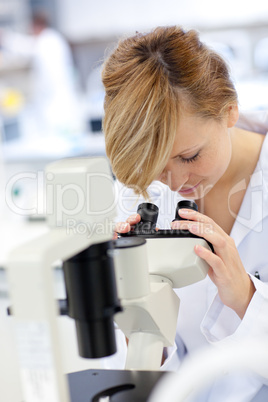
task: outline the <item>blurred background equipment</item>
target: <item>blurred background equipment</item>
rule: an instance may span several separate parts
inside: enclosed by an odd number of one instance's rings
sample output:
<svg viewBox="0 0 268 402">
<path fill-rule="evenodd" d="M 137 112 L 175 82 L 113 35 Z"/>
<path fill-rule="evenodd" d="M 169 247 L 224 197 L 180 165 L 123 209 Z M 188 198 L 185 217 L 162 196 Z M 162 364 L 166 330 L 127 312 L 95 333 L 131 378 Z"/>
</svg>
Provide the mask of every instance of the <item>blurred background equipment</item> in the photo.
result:
<svg viewBox="0 0 268 402">
<path fill-rule="evenodd" d="M 263 109 L 267 107 L 268 65 L 266 45 L 268 36 L 268 5 L 266 1 L 259 0 L 245 7 L 241 0 L 234 2 L 228 0 L 221 6 L 210 0 L 204 0 L 201 5 L 197 0 L 184 1 L 168 0 L 164 3 L 160 0 L 113 1 L 63 0 L 0 0 L 0 110 L 3 118 L 8 120 L 6 130 L 10 129 L 12 119 L 12 132 L 4 135 L 4 140 L 21 138 L 25 140 L 16 147 L 14 143 L 6 147 L 7 159 L 18 152 L 22 156 L 31 156 L 36 153 L 40 156 L 40 148 L 45 159 L 56 159 L 57 151 L 65 156 L 80 154 L 105 154 L 104 143 L 101 138 L 104 93 L 101 81 L 101 65 L 105 57 L 114 47 L 119 37 L 131 34 L 137 31 L 146 31 L 158 25 L 178 24 L 187 28 L 195 28 L 200 32 L 201 38 L 223 55 L 229 64 L 239 92 L 240 108 L 245 109 Z M 56 144 L 52 143 L 56 137 Z"/>
</svg>

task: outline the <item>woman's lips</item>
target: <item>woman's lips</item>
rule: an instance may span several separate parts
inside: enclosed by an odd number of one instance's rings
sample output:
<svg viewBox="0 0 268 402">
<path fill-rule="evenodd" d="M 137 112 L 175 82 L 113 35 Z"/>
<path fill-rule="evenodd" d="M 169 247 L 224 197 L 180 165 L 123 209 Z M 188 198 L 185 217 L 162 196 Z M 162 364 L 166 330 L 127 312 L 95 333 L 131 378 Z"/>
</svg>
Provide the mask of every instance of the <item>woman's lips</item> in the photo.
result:
<svg viewBox="0 0 268 402">
<path fill-rule="evenodd" d="M 187 194 L 191 193 L 198 187 L 200 183 L 198 183 L 198 184 L 190 188 L 184 189 L 180 189 L 178 192 L 182 194 Z"/>
</svg>

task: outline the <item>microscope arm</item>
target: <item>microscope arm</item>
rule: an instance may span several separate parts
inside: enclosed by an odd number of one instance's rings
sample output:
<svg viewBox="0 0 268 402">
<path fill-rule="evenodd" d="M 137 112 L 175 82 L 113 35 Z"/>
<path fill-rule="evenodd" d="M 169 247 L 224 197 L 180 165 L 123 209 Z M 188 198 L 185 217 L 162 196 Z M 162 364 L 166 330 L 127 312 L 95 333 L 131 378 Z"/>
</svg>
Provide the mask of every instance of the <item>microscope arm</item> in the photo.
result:
<svg viewBox="0 0 268 402">
<path fill-rule="evenodd" d="M 180 300 L 173 289 L 189 285 L 205 278 L 208 270 L 208 265 L 194 253 L 194 245 L 198 243 L 209 249 L 209 246 L 205 240 L 200 238 L 149 238 L 144 239 L 136 237 L 124 237 L 118 241 L 114 256 L 118 294 L 124 311 L 115 315 L 115 320 L 129 341 L 125 368 L 140 370 L 159 370 L 162 361 L 163 347 L 174 345 Z"/>
<path fill-rule="evenodd" d="M 37 239 L 13 251 L 9 258 L 8 274 L 12 307 L 12 313 L 15 319 L 15 331 L 18 342 L 18 348 L 25 395 L 32 396 L 35 402 L 40 401 L 35 394 L 37 386 L 39 394 L 44 396 L 40 400 L 59 401 L 65 402 L 69 400 L 66 381 L 63 372 L 60 353 L 60 343 L 58 331 L 57 317 L 58 313 L 54 294 L 52 264 L 59 259 L 66 260 L 94 243 L 95 237 L 91 236 L 89 241 L 88 236 L 75 233 L 71 233 L 66 237 L 66 228 L 58 228 L 51 231 Z M 111 236 L 103 236 L 103 241 L 110 240 Z M 101 241 L 99 235 L 97 241 Z"/>
<path fill-rule="evenodd" d="M 124 311 L 115 315 L 115 321 L 128 339 L 129 339 L 127 356 L 125 368 L 130 369 L 153 370 L 159 370 L 162 361 L 163 347 L 173 345 L 176 331 L 176 327 L 179 304 L 179 300 L 172 288 L 171 282 L 162 276 L 149 274 L 147 251 L 147 244 L 145 240 L 137 238 L 130 238 L 126 239 L 119 239 L 116 243 L 114 254 L 115 269 L 118 294 Z"/>
<path fill-rule="evenodd" d="M 175 338 L 176 328 L 179 306 L 179 299 L 168 282 L 152 282 L 150 286 L 150 292 L 147 296 L 129 301 L 120 299 L 124 309 L 122 313 L 118 313 L 115 317 L 116 322 L 123 331 L 129 340 L 125 369 L 148 370 L 159 370 L 161 364 L 163 353 L 163 347 L 172 346 Z"/>
<path fill-rule="evenodd" d="M 78 158 L 58 161 L 51 164 L 46 168 L 47 222 L 50 228 L 47 233 L 35 240 L 16 249 L 10 254 L 7 266 L 7 272 L 18 351 L 24 400 L 28 402 L 66 402 L 70 400 L 65 377 L 63 373 L 60 352 L 60 343 L 57 319 L 58 309 L 54 294 L 52 264 L 58 260 L 66 261 L 70 258 L 79 254 L 92 245 L 112 240 L 113 234 L 112 223 L 115 213 L 113 186 L 113 181 L 107 161 L 103 158 Z M 79 226 L 87 229 L 80 233 Z"/>
</svg>

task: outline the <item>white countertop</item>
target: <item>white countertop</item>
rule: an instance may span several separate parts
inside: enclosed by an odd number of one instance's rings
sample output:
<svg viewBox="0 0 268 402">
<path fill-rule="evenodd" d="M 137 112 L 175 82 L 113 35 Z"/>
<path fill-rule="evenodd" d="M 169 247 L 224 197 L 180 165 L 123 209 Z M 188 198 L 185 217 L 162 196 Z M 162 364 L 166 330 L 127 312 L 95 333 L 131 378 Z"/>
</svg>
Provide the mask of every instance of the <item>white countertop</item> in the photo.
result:
<svg viewBox="0 0 268 402">
<path fill-rule="evenodd" d="M 23 138 L 7 142 L 3 144 L 3 155 L 6 163 L 14 163 L 35 161 L 40 159 L 47 162 L 66 157 L 83 156 L 105 156 L 105 145 L 104 136 L 101 132 L 97 134 L 83 134 L 67 138 L 57 136 L 53 137 L 44 137 L 46 138 L 37 137 L 29 140 Z"/>
<path fill-rule="evenodd" d="M 26 219 L 9 219 L 1 219 L 0 223 L 1 227 L 0 234 L 0 245 L 1 243 L 0 252 L 0 267 L 5 267 L 8 256 L 11 251 L 17 247 L 33 239 L 42 235 L 48 231 L 48 227 L 46 226 L 45 222 L 31 222 Z"/>
</svg>

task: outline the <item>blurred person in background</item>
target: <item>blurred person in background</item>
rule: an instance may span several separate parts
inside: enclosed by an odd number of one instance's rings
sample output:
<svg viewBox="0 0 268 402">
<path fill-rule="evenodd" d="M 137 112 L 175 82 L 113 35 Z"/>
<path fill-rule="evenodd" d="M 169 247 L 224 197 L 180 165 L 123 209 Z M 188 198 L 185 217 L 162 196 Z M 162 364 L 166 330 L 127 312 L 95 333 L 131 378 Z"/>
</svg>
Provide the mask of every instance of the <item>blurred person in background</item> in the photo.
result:
<svg viewBox="0 0 268 402">
<path fill-rule="evenodd" d="M 35 105 L 44 124 L 49 123 L 59 130 L 63 130 L 68 132 L 74 129 L 78 121 L 75 89 L 73 60 L 70 48 L 65 38 L 58 32 L 54 29 L 50 27 L 46 14 L 40 12 L 33 15 L 32 20 L 32 29 L 36 39 L 33 57 L 34 89 L 34 97 Z"/>
<path fill-rule="evenodd" d="M 67 41 L 62 34 L 50 26 L 48 15 L 42 11 L 38 11 L 32 15 L 31 24 L 31 35 L 22 34 L 14 32 L 2 32 L 1 39 L 2 49 L 22 56 L 30 58 L 32 73 L 31 101 L 32 105 L 31 112 L 35 117 L 39 133 L 48 135 L 53 134 L 64 135 L 76 132 L 81 130 L 81 117 L 79 111 L 75 78 L 75 69 L 72 55 L 70 47 Z"/>
</svg>

